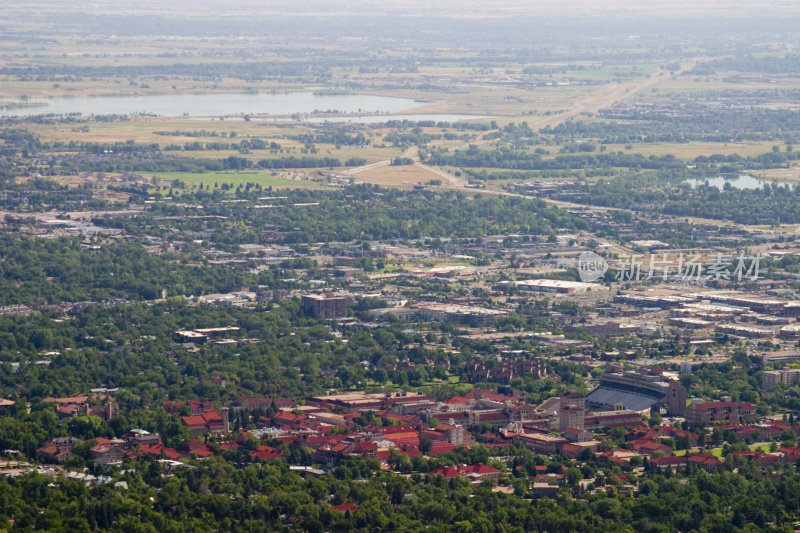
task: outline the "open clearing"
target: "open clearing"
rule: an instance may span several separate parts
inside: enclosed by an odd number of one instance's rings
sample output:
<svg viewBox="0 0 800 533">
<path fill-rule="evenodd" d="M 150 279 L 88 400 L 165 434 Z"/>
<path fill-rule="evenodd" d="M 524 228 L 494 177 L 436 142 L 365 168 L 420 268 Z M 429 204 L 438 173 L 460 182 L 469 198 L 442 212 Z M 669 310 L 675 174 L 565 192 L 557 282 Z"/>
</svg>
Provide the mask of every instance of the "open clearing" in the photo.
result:
<svg viewBox="0 0 800 533">
<path fill-rule="evenodd" d="M 640 154 L 644 156 L 661 156 L 670 154 L 682 159 L 688 159 L 703 155 L 708 156 L 718 154 L 726 155 L 737 154 L 743 157 L 753 156 L 769 152 L 775 142 L 744 142 L 740 143 L 700 142 L 689 142 L 685 143 L 639 143 L 631 145 L 619 144 L 606 144 L 607 151 Z M 631 146 L 630 150 L 625 146 Z"/>
<path fill-rule="evenodd" d="M 189 184 L 202 184 L 208 187 L 214 187 L 216 183 L 220 186 L 224 183 L 235 186 L 244 185 L 248 183 L 258 184 L 263 187 L 284 188 L 325 188 L 325 184 L 316 182 L 296 180 L 277 177 L 268 172 L 215 172 L 197 173 L 175 172 L 168 172 L 164 173 L 153 173 L 147 175 L 153 175 L 163 180 L 179 180 Z"/>
<path fill-rule="evenodd" d="M 352 174 L 357 182 L 363 182 L 395 187 L 400 186 L 405 186 L 409 187 L 421 184 L 427 184 L 432 180 L 436 180 L 443 181 L 441 177 L 435 173 L 423 168 L 413 165 L 394 166 L 390 165 L 383 165 L 369 168 L 360 172 Z"/>
</svg>

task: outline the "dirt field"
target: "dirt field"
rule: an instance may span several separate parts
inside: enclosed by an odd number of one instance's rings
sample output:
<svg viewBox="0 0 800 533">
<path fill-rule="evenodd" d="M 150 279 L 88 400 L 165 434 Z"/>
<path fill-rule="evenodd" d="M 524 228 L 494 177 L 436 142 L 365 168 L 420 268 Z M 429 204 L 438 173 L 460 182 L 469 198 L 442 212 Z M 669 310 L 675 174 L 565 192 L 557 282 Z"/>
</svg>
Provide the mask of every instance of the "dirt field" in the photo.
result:
<svg viewBox="0 0 800 533">
<path fill-rule="evenodd" d="M 800 166 L 794 166 L 787 169 L 778 169 L 762 170 L 752 173 L 756 177 L 773 180 L 783 181 L 791 183 L 800 183 Z"/>
<path fill-rule="evenodd" d="M 429 184 L 431 180 L 438 180 L 443 182 L 442 177 L 435 173 L 415 165 L 394 166 L 388 165 L 377 166 L 355 173 L 351 174 L 357 182 L 379 184 L 377 185 L 406 188 L 410 188 L 416 185 Z"/>
</svg>

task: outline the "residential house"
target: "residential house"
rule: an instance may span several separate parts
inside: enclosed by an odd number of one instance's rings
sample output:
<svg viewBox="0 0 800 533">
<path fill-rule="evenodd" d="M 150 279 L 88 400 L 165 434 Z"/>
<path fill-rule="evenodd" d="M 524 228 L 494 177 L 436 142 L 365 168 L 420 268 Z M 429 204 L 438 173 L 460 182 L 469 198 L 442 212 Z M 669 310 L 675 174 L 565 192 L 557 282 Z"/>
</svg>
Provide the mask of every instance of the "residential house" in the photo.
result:
<svg viewBox="0 0 800 533">
<path fill-rule="evenodd" d="M 114 439 L 98 438 L 95 445 L 89 451 L 89 457 L 93 462 L 107 465 L 121 462 L 125 455 L 125 449 L 126 441 L 122 439 Z"/>
<path fill-rule="evenodd" d="M 71 454 L 75 444 L 83 441 L 73 437 L 53 438 L 41 447 L 37 449 L 37 459 L 42 462 L 49 463 L 60 463 L 66 460 Z"/>
</svg>

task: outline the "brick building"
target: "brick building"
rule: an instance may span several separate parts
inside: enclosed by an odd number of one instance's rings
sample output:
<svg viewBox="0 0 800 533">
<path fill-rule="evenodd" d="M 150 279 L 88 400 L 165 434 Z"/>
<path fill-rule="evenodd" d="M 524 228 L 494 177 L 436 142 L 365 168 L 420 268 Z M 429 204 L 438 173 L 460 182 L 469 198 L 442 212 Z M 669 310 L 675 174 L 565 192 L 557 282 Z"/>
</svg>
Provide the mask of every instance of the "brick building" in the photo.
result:
<svg viewBox="0 0 800 533">
<path fill-rule="evenodd" d="M 752 404 L 745 402 L 735 402 L 719 401 L 703 402 L 695 400 L 687 407 L 686 414 L 686 419 L 689 424 L 703 426 L 717 422 L 732 423 L 746 423 L 756 419 L 755 408 Z"/>
</svg>

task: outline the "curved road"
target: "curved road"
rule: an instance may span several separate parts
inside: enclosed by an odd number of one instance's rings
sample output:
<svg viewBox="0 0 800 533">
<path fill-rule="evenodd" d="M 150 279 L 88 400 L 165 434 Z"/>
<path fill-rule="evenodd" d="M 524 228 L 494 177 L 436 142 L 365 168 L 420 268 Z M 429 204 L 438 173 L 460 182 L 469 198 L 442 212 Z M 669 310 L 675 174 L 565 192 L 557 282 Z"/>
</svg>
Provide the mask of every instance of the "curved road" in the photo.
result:
<svg viewBox="0 0 800 533">
<path fill-rule="evenodd" d="M 546 117 L 530 124 L 532 128 L 540 130 L 548 126 L 556 126 L 582 113 L 596 114 L 599 110 L 610 107 L 619 102 L 628 99 L 644 90 L 652 88 L 662 81 L 666 80 L 673 74 L 678 75 L 683 72 L 692 69 L 702 58 L 692 60 L 682 63 L 680 69 L 673 72 L 658 70 L 646 79 L 642 80 L 603 86 L 596 95 L 588 97 L 581 101 L 575 102 L 573 109 L 562 113 Z M 443 178 L 442 188 L 452 190 L 460 190 L 499 195 L 522 196 L 518 194 L 495 188 L 477 189 L 467 187 L 468 183 L 466 179 L 455 176 L 443 170 L 423 164 L 419 160 L 418 146 L 413 146 L 404 152 L 401 156 L 413 159 L 415 166 Z M 353 176 L 372 169 L 389 165 L 391 160 L 386 160 L 344 171 L 345 174 Z M 547 202 L 560 207 L 588 207 L 582 205 L 548 199 L 543 199 Z M 485 144 L 492 141 L 483 139 L 476 141 L 472 141 L 468 144 Z"/>
</svg>

